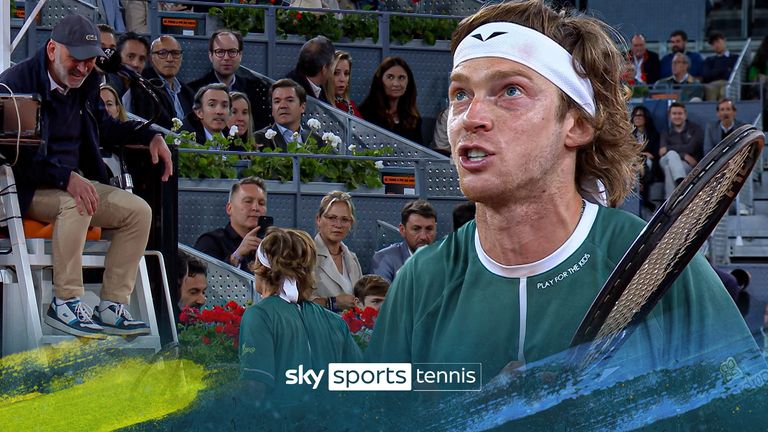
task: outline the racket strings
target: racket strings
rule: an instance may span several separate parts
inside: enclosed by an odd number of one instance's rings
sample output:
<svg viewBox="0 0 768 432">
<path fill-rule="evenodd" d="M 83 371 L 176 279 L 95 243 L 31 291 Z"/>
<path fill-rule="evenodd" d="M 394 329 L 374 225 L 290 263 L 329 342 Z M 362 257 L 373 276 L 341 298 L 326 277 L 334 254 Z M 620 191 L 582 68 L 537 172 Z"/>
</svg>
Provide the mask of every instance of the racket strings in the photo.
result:
<svg viewBox="0 0 768 432">
<path fill-rule="evenodd" d="M 746 146 L 735 155 L 693 199 L 691 203 L 675 222 L 659 244 L 644 262 L 621 295 L 600 329 L 585 359 L 585 363 L 589 363 L 597 359 L 611 348 L 616 338 L 620 336 L 650 297 L 662 283 L 663 279 L 674 269 L 676 263 L 683 255 L 689 245 L 697 239 L 700 232 L 707 224 L 718 208 L 720 203 L 735 185 L 741 183 L 738 178 L 753 150 L 753 146 Z"/>
</svg>

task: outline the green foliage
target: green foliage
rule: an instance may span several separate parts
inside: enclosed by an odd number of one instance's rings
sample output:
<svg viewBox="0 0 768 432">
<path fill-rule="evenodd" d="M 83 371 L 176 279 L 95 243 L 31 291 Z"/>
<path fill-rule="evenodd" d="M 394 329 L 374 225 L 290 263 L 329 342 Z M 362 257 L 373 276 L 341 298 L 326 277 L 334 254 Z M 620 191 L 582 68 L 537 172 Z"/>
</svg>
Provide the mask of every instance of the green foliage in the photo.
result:
<svg viewBox="0 0 768 432">
<path fill-rule="evenodd" d="M 265 10 L 260 8 L 212 7 L 209 11 L 209 16 L 218 17 L 222 22 L 224 27 L 230 29 L 239 31 L 245 37 L 249 32 L 264 33 Z M 258 1 L 240 1 L 244 4 L 258 4 Z"/>
<path fill-rule="evenodd" d="M 180 152 L 178 172 L 180 177 L 187 178 L 207 178 L 216 179 L 237 177 L 237 171 L 234 166 L 240 157 L 236 155 L 209 154 Z M 177 145 L 181 148 L 196 149 L 213 149 L 226 150 L 233 146 L 240 146 L 251 152 L 254 148 L 248 143 L 243 143 L 240 138 L 226 137 L 222 135 L 217 135 L 206 141 L 205 145 L 201 145 L 196 142 L 195 133 L 183 131 L 177 132 L 180 123 L 175 125 L 173 131 L 179 134 L 175 136 L 170 134 L 165 137 L 167 145 Z"/>
<path fill-rule="evenodd" d="M 353 190 L 363 186 L 370 188 L 377 188 L 382 186 L 379 170 L 376 162 L 369 160 L 335 159 L 301 158 L 299 162 L 300 182 L 305 183 L 312 181 L 321 181 L 343 183 L 348 189 Z M 293 179 L 293 172 L 292 157 L 262 157 L 256 156 L 251 159 L 251 166 L 242 171 L 241 176 L 255 175 L 268 180 L 279 180 L 284 183 Z M 296 141 L 289 142 L 285 153 L 300 154 L 333 154 L 338 144 L 328 134 L 324 135 L 325 140 L 318 140 L 318 134 L 314 130 L 303 144 Z M 384 156 L 393 153 L 391 148 L 357 150 L 351 145 L 352 154 L 358 156 Z M 265 149 L 262 153 L 272 153 L 272 149 Z"/>
<path fill-rule="evenodd" d="M 309 11 L 302 11 L 277 9 L 277 35 L 285 38 L 289 35 L 300 35 L 308 39 L 320 35 L 324 35 L 333 41 L 338 41 L 342 36 L 352 40 L 371 38 L 374 42 L 378 42 L 378 20 L 372 15 L 345 14 L 339 19 L 335 14 Z M 421 18 L 417 16 L 390 16 L 390 41 L 403 44 L 415 39 L 422 39 L 425 44 L 434 45 L 437 40 L 449 40 L 457 24 L 456 20 L 444 19 Z M 238 30 L 244 35 L 250 32 L 264 32 L 264 9 L 227 7 L 221 8 L 215 7 L 210 9 L 209 14 L 220 18 L 224 27 Z M 249 4 L 270 3 L 256 0 L 243 1 Z"/>
<path fill-rule="evenodd" d="M 323 35 L 334 41 L 338 41 L 342 35 L 342 28 L 339 21 L 334 14 L 280 9 L 277 12 L 277 34 L 284 38 L 291 34 L 303 35 L 308 39 L 319 35 Z"/>
</svg>

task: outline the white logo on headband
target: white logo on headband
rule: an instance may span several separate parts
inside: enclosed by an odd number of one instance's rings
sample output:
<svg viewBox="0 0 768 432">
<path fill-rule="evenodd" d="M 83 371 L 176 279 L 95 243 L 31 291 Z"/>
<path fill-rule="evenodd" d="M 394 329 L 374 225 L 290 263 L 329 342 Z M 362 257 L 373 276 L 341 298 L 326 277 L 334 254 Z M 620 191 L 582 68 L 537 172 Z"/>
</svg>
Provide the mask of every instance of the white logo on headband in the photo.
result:
<svg viewBox="0 0 768 432">
<path fill-rule="evenodd" d="M 543 34 L 531 28 L 508 22 L 495 22 L 482 25 L 474 32 L 460 42 L 454 54 L 453 68 L 468 60 L 485 57 L 494 57 L 508 59 L 524 65 L 536 71 L 563 91 L 591 115 L 595 116 L 594 92 L 590 80 L 582 77 L 576 72 L 584 70 L 561 45 Z"/>
</svg>

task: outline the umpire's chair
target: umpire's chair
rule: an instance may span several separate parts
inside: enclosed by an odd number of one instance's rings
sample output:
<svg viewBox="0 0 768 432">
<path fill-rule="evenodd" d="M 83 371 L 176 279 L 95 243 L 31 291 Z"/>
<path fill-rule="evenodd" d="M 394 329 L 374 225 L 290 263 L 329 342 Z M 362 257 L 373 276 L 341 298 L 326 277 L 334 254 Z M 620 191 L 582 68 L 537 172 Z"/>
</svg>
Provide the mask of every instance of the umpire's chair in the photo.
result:
<svg viewBox="0 0 768 432">
<path fill-rule="evenodd" d="M 3 214 L 2 219 L 7 222 L 8 238 L 0 240 L 0 267 L 5 267 L 0 273 L 2 280 L 2 354 L 7 355 L 74 338 L 43 323 L 42 317 L 52 300 L 52 269 L 51 238 L 52 228 L 38 222 L 23 222 L 17 198 L 14 177 L 10 166 L 5 164 L 0 167 L 0 210 Z M 127 338 L 113 337 L 120 348 L 161 350 L 161 342 L 156 315 L 153 305 L 146 263 L 143 257 L 140 263 L 135 287 L 131 296 L 130 313 L 150 326 L 150 334 Z M 105 253 L 110 243 L 101 240 L 95 230 L 91 230 L 83 254 L 83 268 L 104 268 Z M 92 306 L 98 301 L 93 291 L 101 288 L 86 285 L 86 292 L 82 300 Z M 163 277 L 167 304 L 171 305 L 168 285 Z M 160 255 L 161 267 L 165 268 Z"/>
</svg>

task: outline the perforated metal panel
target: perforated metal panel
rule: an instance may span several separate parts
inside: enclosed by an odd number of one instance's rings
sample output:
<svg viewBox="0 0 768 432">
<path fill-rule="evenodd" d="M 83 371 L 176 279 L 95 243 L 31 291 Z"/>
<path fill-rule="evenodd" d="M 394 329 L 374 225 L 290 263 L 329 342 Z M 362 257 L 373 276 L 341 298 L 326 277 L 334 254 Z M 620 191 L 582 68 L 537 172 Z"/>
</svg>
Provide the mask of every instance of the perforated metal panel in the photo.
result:
<svg viewBox="0 0 768 432">
<path fill-rule="evenodd" d="M 41 12 L 41 25 L 45 27 L 52 27 L 60 20 L 66 16 L 72 14 L 77 14 L 85 16 L 94 22 L 99 22 L 99 13 L 95 0 L 48 0 Z"/>
<path fill-rule="evenodd" d="M 244 272 L 223 263 L 184 244 L 179 244 L 179 251 L 195 257 L 205 262 L 207 266 L 207 276 L 206 305 L 207 309 L 213 306 L 222 306 L 230 301 L 234 301 L 243 306 L 257 301 L 259 297 L 255 290 L 255 284 L 253 275 Z"/>
<path fill-rule="evenodd" d="M 702 41 L 705 22 L 705 2 L 694 0 L 677 1 L 673 2 L 662 0 L 636 0 L 632 2 L 632 6 L 618 7 L 614 0 L 589 0 L 588 4 L 589 12 L 619 30 L 622 35 L 628 39 L 635 33 L 643 33 L 649 41 L 666 41 L 671 31 L 678 29 L 686 31 L 690 40 Z M 657 13 L 653 11 L 663 11 L 663 13 Z"/>
<path fill-rule="evenodd" d="M 454 165 L 451 164 L 450 161 L 429 161 L 426 165 L 426 192 L 428 196 L 453 197 L 464 196 L 460 189 L 458 174 Z"/>
<path fill-rule="evenodd" d="M 387 0 L 385 3 L 387 10 L 394 11 L 414 11 L 418 13 L 427 14 L 453 15 L 466 16 L 476 12 L 483 3 L 483 1 L 477 0 L 421 0 L 416 6 L 412 0 Z"/>
<path fill-rule="evenodd" d="M 271 78 L 278 79 L 283 77 L 295 67 L 301 47 L 306 42 L 303 37 L 293 36 L 288 36 L 292 39 L 286 40 L 278 39 L 276 46 L 276 56 L 270 60 L 274 62 L 274 71 L 275 75 Z"/>
<path fill-rule="evenodd" d="M 266 41 L 255 40 L 246 38 L 244 42 L 244 50 L 241 64 L 259 73 L 266 74 L 268 61 L 267 54 L 267 45 Z"/>
<path fill-rule="evenodd" d="M 200 36 L 182 36 L 175 36 L 184 52 L 182 66 L 177 77 L 183 82 L 189 82 L 197 79 L 208 73 L 211 67 L 210 61 L 208 57 L 208 38 Z"/>
</svg>

